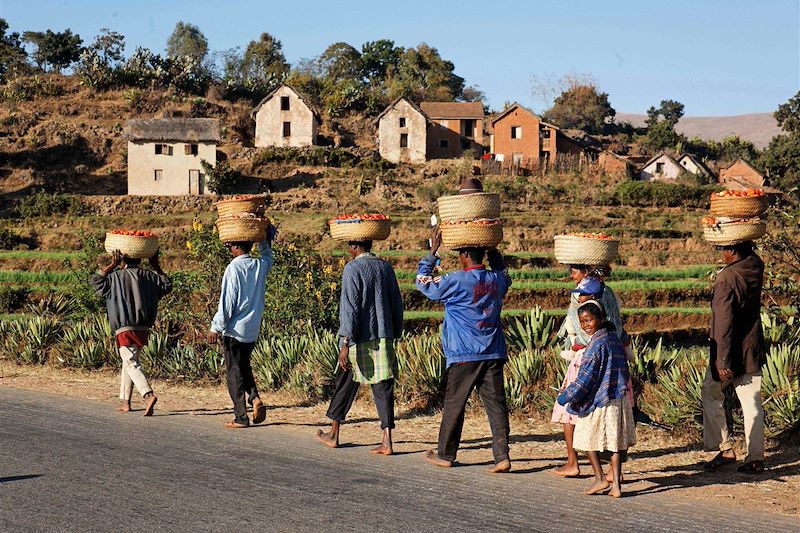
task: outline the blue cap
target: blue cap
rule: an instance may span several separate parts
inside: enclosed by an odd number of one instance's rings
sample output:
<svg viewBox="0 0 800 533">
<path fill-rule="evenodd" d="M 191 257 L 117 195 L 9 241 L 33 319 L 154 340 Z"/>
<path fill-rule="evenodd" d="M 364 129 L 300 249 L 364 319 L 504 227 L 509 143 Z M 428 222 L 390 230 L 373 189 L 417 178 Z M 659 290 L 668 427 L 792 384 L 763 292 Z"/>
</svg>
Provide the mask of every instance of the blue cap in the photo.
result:
<svg viewBox="0 0 800 533">
<path fill-rule="evenodd" d="M 599 279 L 589 276 L 585 276 L 579 283 L 576 288 L 569 291 L 571 293 L 576 293 L 584 295 L 599 295 L 603 290 L 603 283 Z"/>
</svg>

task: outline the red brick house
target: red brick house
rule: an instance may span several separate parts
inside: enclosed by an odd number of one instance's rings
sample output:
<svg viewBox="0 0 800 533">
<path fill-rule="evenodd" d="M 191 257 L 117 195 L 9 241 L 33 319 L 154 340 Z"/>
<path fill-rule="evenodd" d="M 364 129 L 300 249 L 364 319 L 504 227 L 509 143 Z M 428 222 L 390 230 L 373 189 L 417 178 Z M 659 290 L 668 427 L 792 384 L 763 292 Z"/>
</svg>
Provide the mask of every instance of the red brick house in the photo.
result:
<svg viewBox="0 0 800 533">
<path fill-rule="evenodd" d="M 728 167 L 721 170 L 719 176 L 719 183 L 729 189 L 747 189 L 765 186 L 765 176 L 748 163 L 742 159 L 737 159 L 733 164 Z"/>
<path fill-rule="evenodd" d="M 472 150 L 479 156 L 484 150 L 484 139 L 483 130 L 484 110 L 482 102 L 421 102 L 419 107 L 431 121 L 433 125 L 427 131 L 427 159 L 434 159 L 458 158 L 462 156 L 465 151 Z"/>
</svg>

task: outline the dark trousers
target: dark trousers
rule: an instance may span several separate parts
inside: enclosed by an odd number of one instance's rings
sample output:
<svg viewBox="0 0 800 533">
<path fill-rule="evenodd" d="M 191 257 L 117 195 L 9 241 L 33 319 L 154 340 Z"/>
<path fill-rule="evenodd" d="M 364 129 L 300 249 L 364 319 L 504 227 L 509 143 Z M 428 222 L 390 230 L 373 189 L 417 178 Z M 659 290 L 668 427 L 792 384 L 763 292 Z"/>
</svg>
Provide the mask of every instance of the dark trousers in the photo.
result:
<svg viewBox="0 0 800 533">
<path fill-rule="evenodd" d="M 352 370 L 343 371 L 339 368 L 335 382 L 335 390 L 326 414 L 329 419 L 339 422 L 344 421 L 351 407 L 359 388 L 359 382 L 353 380 Z M 373 397 L 381 423 L 381 429 L 394 429 L 394 396 L 393 391 L 394 379 L 388 379 L 372 385 Z"/>
<path fill-rule="evenodd" d="M 494 459 L 496 463 L 509 458 L 509 422 L 503 380 L 504 360 L 485 360 L 452 365 L 447 369 L 446 380 L 446 387 L 441 424 L 438 441 L 438 454 L 440 458 L 451 461 L 455 461 L 463 428 L 466 404 L 473 389 L 477 389 L 481 399 L 490 424 Z"/>
<path fill-rule="evenodd" d="M 228 390 L 234 405 L 234 413 L 236 422 L 244 424 L 250 424 L 247 415 L 247 406 L 245 402 L 245 393 L 250 404 L 259 396 L 252 370 L 250 359 L 255 343 L 243 343 L 231 337 L 223 336 L 223 346 Z"/>
</svg>

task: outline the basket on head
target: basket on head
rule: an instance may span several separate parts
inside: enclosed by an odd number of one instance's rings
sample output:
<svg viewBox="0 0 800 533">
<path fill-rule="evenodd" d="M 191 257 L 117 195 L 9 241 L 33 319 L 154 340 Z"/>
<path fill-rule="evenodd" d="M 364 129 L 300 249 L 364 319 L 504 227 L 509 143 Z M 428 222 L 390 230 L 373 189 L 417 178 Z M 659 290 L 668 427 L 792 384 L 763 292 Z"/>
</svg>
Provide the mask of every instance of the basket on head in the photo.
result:
<svg viewBox="0 0 800 533">
<path fill-rule="evenodd" d="M 608 238 L 604 239 L 571 235 L 555 235 L 554 240 L 554 254 L 557 261 L 563 264 L 598 265 L 608 265 L 616 259 L 618 255 L 619 240 Z"/>
<path fill-rule="evenodd" d="M 503 241 L 503 228 L 502 224 L 482 224 L 467 223 L 463 224 L 441 224 L 442 243 L 446 248 L 455 249 L 471 247 L 482 248 L 491 248 L 495 247 Z"/>
<path fill-rule="evenodd" d="M 714 225 L 704 225 L 703 230 L 704 238 L 709 242 L 718 246 L 730 246 L 758 239 L 765 235 L 767 229 L 766 222 L 761 220 L 749 220 L 719 223 Z"/>
<path fill-rule="evenodd" d="M 124 256 L 135 259 L 144 259 L 152 257 L 159 248 L 158 236 L 150 236 L 128 235 L 117 233 L 107 232 L 105 237 L 104 248 L 109 253 L 119 250 Z"/>
<path fill-rule="evenodd" d="M 754 196 L 720 196 L 716 193 L 711 194 L 710 209 L 711 214 L 719 217 L 742 218 L 752 218 L 759 217 L 765 213 L 769 205 L 768 199 L 766 195 Z"/>
<path fill-rule="evenodd" d="M 387 239 L 390 234 L 391 230 L 390 220 L 372 220 L 350 219 L 348 220 L 331 220 L 329 223 L 331 235 L 334 239 L 341 241 L 366 241 L 383 240 Z"/>
<path fill-rule="evenodd" d="M 493 193 L 474 193 L 472 194 L 449 196 L 443 196 L 437 199 L 440 219 L 443 221 L 457 221 L 479 219 L 496 219 L 500 217 L 500 201 L 499 194 Z"/>
<path fill-rule="evenodd" d="M 250 196 L 244 196 L 227 199 L 216 202 L 215 206 L 220 217 L 241 213 L 252 213 L 258 215 L 263 214 L 265 202 L 265 197 L 261 195 L 252 195 Z"/>
<path fill-rule="evenodd" d="M 216 225 L 219 235 L 221 241 L 225 243 L 236 242 L 260 242 L 266 239 L 266 229 L 269 219 L 256 217 L 255 215 L 249 217 L 240 215 L 228 215 L 221 217 L 216 221 Z"/>
</svg>

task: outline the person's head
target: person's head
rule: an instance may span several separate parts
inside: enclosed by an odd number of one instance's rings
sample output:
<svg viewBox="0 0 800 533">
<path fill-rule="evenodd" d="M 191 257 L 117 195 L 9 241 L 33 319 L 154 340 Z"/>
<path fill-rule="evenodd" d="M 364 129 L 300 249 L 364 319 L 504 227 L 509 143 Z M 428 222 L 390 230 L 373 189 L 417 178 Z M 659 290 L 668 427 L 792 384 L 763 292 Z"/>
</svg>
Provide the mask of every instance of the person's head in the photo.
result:
<svg viewBox="0 0 800 533">
<path fill-rule="evenodd" d="M 467 268 L 472 266 L 476 266 L 482 264 L 486 255 L 486 248 L 468 247 L 470 248 L 462 248 L 457 250 L 459 254 L 459 261 L 463 268 Z"/>
<path fill-rule="evenodd" d="M 607 327 L 607 323 L 605 321 L 605 313 L 600 303 L 595 300 L 590 300 L 581 304 L 578 309 L 578 313 L 581 329 L 589 335 L 593 335 L 597 330 L 603 327 Z"/>
<path fill-rule="evenodd" d="M 253 242 L 239 241 L 235 242 L 224 243 L 234 257 L 237 257 L 244 254 L 248 254 L 252 248 Z"/>
<path fill-rule="evenodd" d="M 589 266 L 581 264 L 571 264 L 567 266 L 569 271 L 569 276 L 576 284 L 581 282 L 589 273 L 590 269 Z"/>
<path fill-rule="evenodd" d="M 483 192 L 483 188 L 482 184 L 480 180 L 476 178 L 466 178 L 461 181 L 459 188 L 459 195 L 465 195 L 470 194 L 479 193 Z"/>
<path fill-rule="evenodd" d="M 133 258 L 123 255 L 122 259 L 122 263 L 125 268 L 138 268 L 141 264 L 141 259 Z"/>
<path fill-rule="evenodd" d="M 730 264 L 748 257 L 754 253 L 754 245 L 752 241 L 745 241 L 745 242 L 733 245 L 716 247 L 722 251 L 722 258 L 725 264 Z"/>
<path fill-rule="evenodd" d="M 351 258 L 355 258 L 364 253 L 370 252 L 372 247 L 372 243 L 371 239 L 366 241 L 348 241 L 348 251 L 351 257 Z"/>
</svg>

